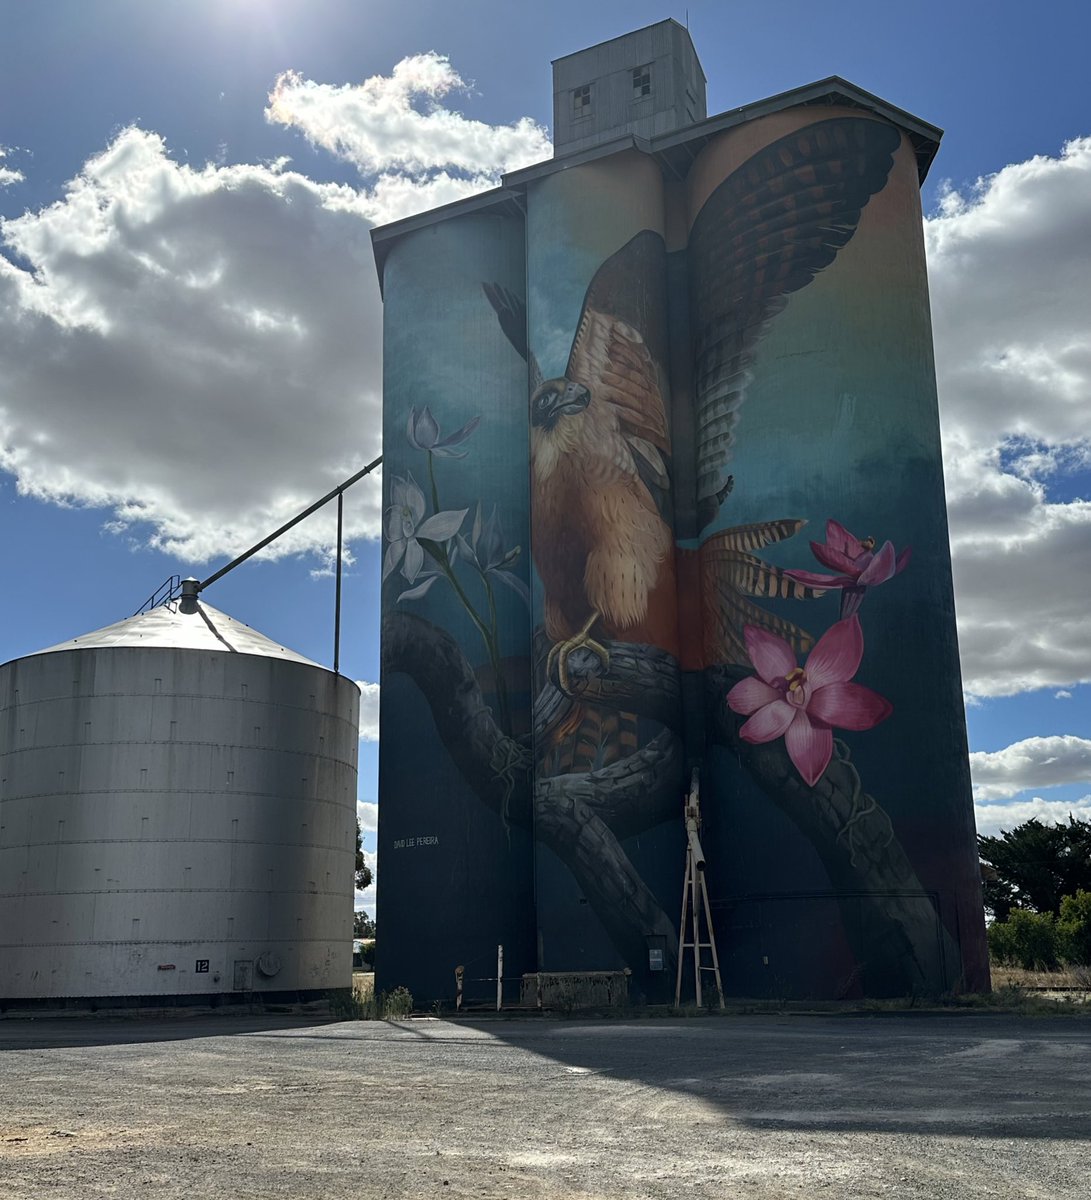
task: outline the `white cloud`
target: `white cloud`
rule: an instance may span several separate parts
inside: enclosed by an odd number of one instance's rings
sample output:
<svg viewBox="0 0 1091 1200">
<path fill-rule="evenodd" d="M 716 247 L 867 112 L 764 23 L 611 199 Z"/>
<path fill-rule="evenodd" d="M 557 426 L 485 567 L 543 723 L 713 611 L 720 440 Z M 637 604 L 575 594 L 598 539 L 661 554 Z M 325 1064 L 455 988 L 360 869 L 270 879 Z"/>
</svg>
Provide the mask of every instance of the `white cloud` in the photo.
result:
<svg viewBox="0 0 1091 1200">
<path fill-rule="evenodd" d="M 467 118 L 438 104 L 441 98 L 468 88 L 446 57 L 432 52 L 404 58 L 389 76 L 374 76 L 357 85 L 334 85 L 315 83 L 294 72 L 285 72 L 277 80 L 265 113 L 268 121 L 298 128 L 311 142 L 356 165 L 364 175 L 380 175 L 391 171 L 416 177 L 440 169 L 451 169 L 476 177 L 498 177 L 500 173 L 550 157 L 551 145 L 546 131 L 527 117 L 511 125 L 495 126 Z"/>
<path fill-rule="evenodd" d="M 970 754 L 970 764 L 976 798 L 985 801 L 1014 796 L 1023 791 L 1069 784 L 1091 784 L 1091 741 L 1074 735 L 1059 735 L 1046 737 L 1033 737 L 1015 743 L 995 752 L 975 752 Z"/>
<path fill-rule="evenodd" d="M 978 834 L 996 836 L 1003 830 L 1010 830 L 1031 819 L 1036 819 L 1045 824 L 1054 824 L 1066 822 L 1071 814 L 1082 820 L 1091 819 L 1091 794 L 1071 801 L 1049 801 L 1037 796 L 1029 800 L 996 804 L 975 802 L 975 814 Z"/>
<path fill-rule="evenodd" d="M 0 258 L 0 466 L 16 475 L 20 491 L 48 500 L 113 508 L 113 530 L 138 527 L 139 536 L 192 562 L 242 550 L 379 452 L 379 304 L 365 215 L 356 191 L 261 165 L 193 168 L 175 162 L 155 134 L 129 128 L 86 164 L 57 204 L 0 224 L 0 239 L 19 259 Z M 279 553 L 333 543 L 333 512 L 305 522 L 276 546 Z M 349 536 L 377 533 L 377 480 L 359 485 L 372 502 L 346 505 Z"/>
<path fill-rule="evenodd" d="M 544 132 L 528 120 L 496 128 L 443 109 L 440 98 L 465 86 L 445 58 L 418 55 L 357 87 L 332 88 L 284 75 L 270 99 L 269 120 L 298 125 L 308 137 L 374 173 L 359 189 L 317 182 L 287 168 L 289 160 L 192 168 L 173 159 L 159 135 L 129 127 L 86 163 L 55 205 L 0 223 L 0 468 L 15 475 L 21 492 L 49 501 L 97 506 L 113 511 L 104 526 L 194 563 L 240 552 L 380 452 L 381 310 L 368 227 L 495 185 L 500 171 L 549 152 Z M 329 566 L 335 531 L 332 507 L 291 530 L 265 554 L 317 551 L 322 574 Z M 347 538 L 379 534 L 378 477 L 358 484 L 345 508 Z"/>
<path fill-rule="evenodd" d="M 277 80 L 265 113 L 267 121 L 299 130 L 311 143 L 354 165 L 368 181 L 363 197 L 370 219 L 380 224 L 446 204 L 499 185 L 502 173 L 551 157 L 552 148 L 547 131 L 526 117 L 510 125 L 491 125 L 468 118 L 439 104 L 441 98 L 469 89 L 445 56 L 432 52 L 405 58 L 395 66 L 390 76 L 374 76 L 357 85 L 329 85 L 306 80 L 296 72 L 285 72 Z"/>
<path fill-rule="evenodd" d="M 362 849 L 363 859 L 372 871 L 372 883 L 365 889 L 355 891 L 354 909 L 365 909 L 373 918 L 375 914 L 377 871 L 377 853 L 364 847 Z M 373 802 L 357 800 L 357 816 L 364 839 L 376 833 L 378 821 L 378 805 Z"/>
<path fill-rule="evenodd" d="M 1086 418 L 1091 391 L 1091 137 L 1069 142 L 1058 158 L 1039 156 L 979 181 L 966 196 L 949 190 L 926 227 L 964 684 L 970 697 L 1007 695 L 1043 687 L 1065 687 L 1091 678 L 1091 626 L 1086 601 L 1086 581 L 1091 575 L 1091 498 L 1052 499 L 1068 472 L 1091 465 L 1091 429 Z"/>
<path fill-rule="evenodd" d="M 361 691 L 360 710 L 360 737 L 362 741 L 376 742 L 379 738 L 379 718 L 380 684 L 363 681 L 356 681 Z"/>
<path fill-rule="evenodd" d="M 1071 699 L 1073 694 L 1072 692 L 1064 689 L 1060 689 L 1054 694 L 1054 698 L 1061 700 Z"/>
<path fill-rule="evenodd" d="M 7 157 L 7 151 L 4 147 L 0 147 L 0 188 L 24 181 L 25 177 L 21 171 L 8 167 L 4 166 L 2 160 Z"/>
<path fill-rule="evenodd" d="M 378 803 L 358 800 L 357 805 L 357 816 L 364 835 L 377 832 L 378 818 Z"/>
<path fill-rule="evenodd" d="M 365 194 L 369 215 L 375 224 L 383 224 L 459 200 L 470 195 L 497 186 L 498 178 L 483 176 L 462 177 L 442 171 L 426 179 L 419 179 L 388 173 L 379 177 Z"/>
</svg>

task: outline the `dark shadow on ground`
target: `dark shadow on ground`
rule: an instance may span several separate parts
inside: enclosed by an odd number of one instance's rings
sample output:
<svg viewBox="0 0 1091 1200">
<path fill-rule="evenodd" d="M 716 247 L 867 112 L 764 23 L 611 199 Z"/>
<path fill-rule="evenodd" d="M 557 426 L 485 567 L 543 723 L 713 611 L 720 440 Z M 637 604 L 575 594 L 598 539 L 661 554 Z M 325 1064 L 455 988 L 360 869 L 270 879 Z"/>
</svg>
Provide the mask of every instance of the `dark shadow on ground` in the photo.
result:
<svg viewBox="0 0 1091 1200">
<path fill-rule="evenodd" d="M 607 1074 L 642 1085 L 695 1095 L 740 1123 L 759 1128 L 893 1132 L 938 1136 L 1045 1138 L 1091 1141 L 1091 1020 L 1080 1018 L 1026 1018 L 996 1015 L 835 1017 L 727 1015 L 655 1020 L 477 1020 L 461 1022 L 504 1044 L 554 1060 L 565 1069 Z M 452 1035 L 451 1022 L 423 1026 L 423 1034 L 443 1041 Z"/>
<path fill-rule="evenodd" d="M 138 1044 L 261 1033 L 303 1030 L 331 1024 L 335 1020 L 326 1014 L 262 1014 L 202 1011 L 185 1014 L 171 1013 L 160 1016 L 100 1015 L 68 1016 L 11 1017 L 0 1020 L 0 1051 Z"/>
</svg>

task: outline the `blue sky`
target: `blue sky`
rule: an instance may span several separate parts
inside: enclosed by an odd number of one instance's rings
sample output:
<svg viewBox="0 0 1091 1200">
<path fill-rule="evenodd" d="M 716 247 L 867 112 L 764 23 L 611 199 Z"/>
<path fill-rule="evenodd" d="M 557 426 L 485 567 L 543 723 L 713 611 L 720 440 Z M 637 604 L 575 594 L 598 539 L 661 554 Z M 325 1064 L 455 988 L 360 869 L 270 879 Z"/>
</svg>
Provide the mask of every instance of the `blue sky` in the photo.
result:
<svg viewBox="0 0 1091 1200">
<path fill-rule="evenodd" d="M 205 575 L 378 453 L 379 304 L 367 234 L 369 226 L 471 191 L 549 152 L 550 59 L 688 9 L 647 3 L 445 4 L 415 0 L 52 0 L 47 5 L 0 0 L 0 535 L 7 570 L 0 616 L 0 662 L 120 619 L 171 573 Z M 869 3 L 730 5 L 693 0 L 688 22 L 707 75 L 710 114 L 836 73 L 948 131 L 924 192 L 964 671 L 980 826 L 989 832 L 1032 815 L 1091 810 L 1091 626 L 1084 599 L 1091 559 L 1091 128 L 1086 85 L 1087 9 L 1074 4 L 916 3 L 901 10 Z M 275 561 L 249 563 L 208 591 L 209 602 L 323 663 L 332 660 L 331 516 L 301 525 Z M 360 681 L 377 681 L 378 489 L 371 482 L 351 493 L 342 670 Z M 361 808 L 373 847 L 376 748 L 369 718 L 361 746 Z"/>
</svg>

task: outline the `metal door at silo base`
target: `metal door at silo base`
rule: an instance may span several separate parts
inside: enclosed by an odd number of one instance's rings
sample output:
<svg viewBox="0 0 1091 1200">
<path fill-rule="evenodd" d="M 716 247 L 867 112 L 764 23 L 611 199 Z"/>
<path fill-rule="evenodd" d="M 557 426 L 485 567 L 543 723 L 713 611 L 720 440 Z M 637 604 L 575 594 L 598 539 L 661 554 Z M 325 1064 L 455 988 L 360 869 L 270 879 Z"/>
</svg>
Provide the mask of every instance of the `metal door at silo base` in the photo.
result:
<svg viewBox="0 0 1091 1200">
<path fill-rule="evenodd" d="M 253 960 L 235 960 L 234 965 L 233 990 L 238 991 L 253 991 Z"/>
</svg>

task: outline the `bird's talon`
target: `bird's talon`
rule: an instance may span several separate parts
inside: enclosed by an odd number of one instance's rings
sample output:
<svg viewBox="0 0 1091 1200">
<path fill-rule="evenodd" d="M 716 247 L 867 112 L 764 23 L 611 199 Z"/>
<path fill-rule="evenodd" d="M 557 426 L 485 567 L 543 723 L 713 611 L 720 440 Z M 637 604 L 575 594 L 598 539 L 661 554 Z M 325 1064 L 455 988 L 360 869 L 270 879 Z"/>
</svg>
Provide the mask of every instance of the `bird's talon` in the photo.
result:
<svg viewBox="0 0 1091 1200">
<path fill-rule="evenodd" d="M 569 659 L 574 652 L 580 649 L 586 649 L 595 655 L 601 663 L 603 672 L 609 669 L 610 655 L 605 646 L 590 637 L 584 632 L 552 646 L 547 659 L 547 677 L 552 679 L 555 667 L 559 688 L 568 695 L 573 695 L 569 671 Z"/>
</svg>

